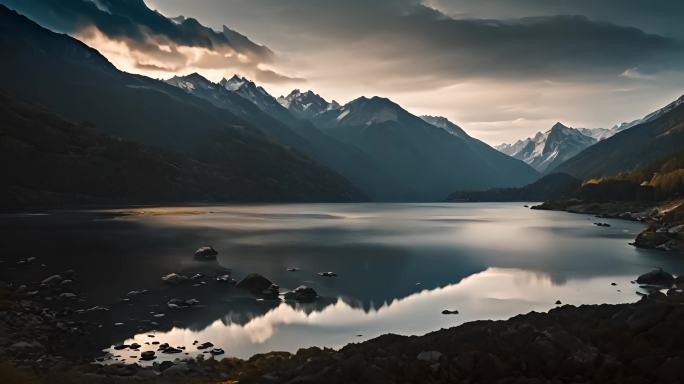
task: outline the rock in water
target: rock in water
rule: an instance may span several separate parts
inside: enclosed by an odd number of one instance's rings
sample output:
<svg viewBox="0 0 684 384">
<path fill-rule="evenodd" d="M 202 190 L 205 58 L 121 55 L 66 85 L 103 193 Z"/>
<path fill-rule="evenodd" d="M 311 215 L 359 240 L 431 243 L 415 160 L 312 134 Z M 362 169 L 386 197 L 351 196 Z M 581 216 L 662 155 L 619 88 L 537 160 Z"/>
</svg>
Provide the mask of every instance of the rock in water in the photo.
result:
<svg viewBox="0 0 684 384">
<path fill-rule="evenodd" d="M 290 292 L 288 292 L 284 295 L 285 299 L 289 300 L 293 300 L 301 302 L 314 302 L 318 298 L 318 294 L 313 288 L 302 285 L 298 287 L 294 290 Z"/>
<path fill-rule="evenodd" d="M 636 280 L 638 284 L 642 284 L 655 285 L 669 287 L 673 285 L 676 279 L 670 274 L 666 272 L 661 269 L 657 269 L 640 276 Z"/>
<path fill-rule="evenodd" d="M 142 352 L 141 355 L 140 359 L 143 360 L 147 361 L 152 360 L 156 358 L 155 353 L 154 351 L 144 351 L 146 352 Z"/>
<path fill-rule="evenodd" d="M 189 279 L 185 276 L 174 273 L 171 273 L 161 278 L 163 282 L 168 283 L 166 284 L 177 285 L 185 282 Z"/>
<path fill-rule="evenodd" d="M 459 311 L 457 310 L 446 310 L 446 309 L 441 312 L 441 313 L 446 315 L 455 314 L 459 314 Z"/>
<path fill-rule="evenodd" d="M 41 283 L 41 284 L 48 285 L 55 285 L 62 282 L 63 280 L 62 276 L 58 275 L 53 275 L 49 277 L 44 279 Z"/>
<path fill-rule="evenodd" d="M 328 277 L 337 277 L 337 274 L 334 272 L 319 272 L 318 274 L 319 276 Z"/>
<path fill-rule="evenodd" d="M 255 273 L 251 273 L 243 279 L 237 284 L 237 287 L 244 289 L 256 295 L 263 295 L 267 291 L 271 293 L 276 286 L 270 280 L 263 276 L 259 274 Z"/>
<path fill-rule="evenodd" d="M 194 254 L 195 259 L 206 260 L 215 260 L 218 253 L 212 246 L 203 246 L 196 250 Z"/>
</svg>

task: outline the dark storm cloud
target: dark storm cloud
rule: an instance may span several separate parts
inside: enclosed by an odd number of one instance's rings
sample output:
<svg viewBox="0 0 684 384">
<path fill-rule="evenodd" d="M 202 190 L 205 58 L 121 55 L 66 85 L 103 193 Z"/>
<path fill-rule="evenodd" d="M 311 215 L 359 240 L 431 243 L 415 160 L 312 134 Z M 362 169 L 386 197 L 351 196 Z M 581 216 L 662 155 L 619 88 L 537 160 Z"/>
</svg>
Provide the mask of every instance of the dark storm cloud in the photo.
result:
<svg viewBox="0 0 684 384">
<path fill-rule="evenodd" d="M 684 38 L 684 28 L 681 21 L 684 16 L 684 1 L 678 0 L 540 0 L 489 0 L 483 1 L 461 0 L 427 0 L 431 5 L 448 13 L 458 18 L 468 17 L 475 18 L 514 18 L 534 16 L 549 16 L 563 14 L 580 14 L 596 20 L 603 20 L 617 24 L 633 26 L 649 32 L 680 38 Z"/>
<path fill-rule="evenodd" d="M 233 68 L 272 78 L 276 81 L 289 80 L 285 76 L 260 68 L 259 64 L 266 64 L 274 62 L 274 55 L 271 50 L 224 26 L 221 31 L 216 31 L 203 25 L 194 18 L 179 17 L 171 19 L 151 9 L 141 0 L 0 0 L 8 6 L 26 15 L 49 28 L 94 40 L 101 34 L 107 39 L 125 44 L 136 61 L 135 66 L 142 69 L 153 69 L 161 71 L 178 72 L 190 67 L 217 69 Z M 198 52 L 188 48 L 201 48 Z"/>
<path fill-rule="evenodd" d="M 318 51 L 345 50 L 346 59 L 335 58 L 326 65 L 363 65 L 368 61 L 371 68 L 383 71 L 383 78 L 412 76 L 422 84 L 431 80 L 445 82 L 474 77 L 527 77 L 563 79 L 612 75 L 617 76 L 623 73 L 649 73 L 682 68 L 684 62 L 681 43 L 676 35 L 666 36 L 627 25 L 619 25 L 619 18 L 609 22 L 578 14 L 569 7 L 563 8 L 569 15 L 554 14 L 550 8 L 536 17 L 520 17 L 520 13 L 493 11 L 487 14 L 501 14 L 503 18 L 478 18 L 477 9 L 486 8 L 487 1 L 445 0 L 367 0 L 305 0 L 293 1 L 271 0 L 204 0 L 195 12 L 205 20 L 216 20 L 199 8 L 210 9 L 212 13 L 223 15 L 251 34 L 283 47 L 314 54 Z M 181 0 L 151 0 L 162 7 L 184 8 Z M 461 3 L 470 5 L 468 18 L 459 18 L 456 10 Z M 493 3 L 506 3 L 511 10 L 518 2 L 498 0 Z M 566 0 L 549 0 L 549 3 L 575 4 Z M 451 1 L 453 5 L 448 12 L 441 9 Z M 641 1 L 643 9 L 652 3 Z M 524 0 L 520 4 L 533 3 L 533 0 Z M 527 14 L 536 15 L 528 10 Z"/>
</svg>

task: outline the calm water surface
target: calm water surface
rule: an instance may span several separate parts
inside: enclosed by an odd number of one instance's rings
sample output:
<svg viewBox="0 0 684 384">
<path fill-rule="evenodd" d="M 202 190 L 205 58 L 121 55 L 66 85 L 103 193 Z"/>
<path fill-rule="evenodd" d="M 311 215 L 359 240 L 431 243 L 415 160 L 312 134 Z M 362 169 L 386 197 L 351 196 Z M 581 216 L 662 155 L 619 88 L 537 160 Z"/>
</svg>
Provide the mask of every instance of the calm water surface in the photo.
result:
<svg viewBox="0 0 684 384">
<path fill-rule="evenodd" d="M 218 265 L 231 269 L 236 280 L 254 271 L 268 277 L 285 291 L 303 284 L 314 287 L 322 298 L 317 304 L 302 305 L 262 301 L 228 290 L 216 289 L 219 304 L 191 310 L 189 322 L 154 332 L 155 340 L 185 347 L 191 355 L 197 352 L 192 341 L 209 341 L 226 351 L 226 355 L 241 357 L 276 350 L 295 351 L 300 347 L 318 346 L 337 347 L 389 333 L 416 335 L 478 319 L 504 319 L 523 312 L 550 310 L 558 299 L 567 304 L 619 303 L 636 301 L 638 287 L 630 283 L 636 276 L 658 266 L 675 273 L 684 271 L 682 259 L 665 253 L 634 249 L 629 243 L 643 227 L 640 223 L 600 219 L 613 225 L 607 229 L 592 225 L 598 219 L 585 215 L 529 210 L 519 203 L 445 204 L 331 204 L 263 205 L 138 209 L 128 216 L 101 219 L 69 230 L 71 247 L 78 253 L 86 249 L 98 252 L 98 260 L 81 260 L 92 269 L 102 268 L 110 272 L 93 272 L 92 295 L 119 295 L 132 287 L 103 282 L 103 274 L 143 287 L 158 283 L 160 275 L 193 267 L 192 253 L 199 245 L 212 244 L 219 252 Z M 144 349 L 156 347 L 143 345 L 151 340 L 148 333 L 129 335 L 111 343 L 138 341 Z M 336 271 L 338 278 L 318 277 L 320 271 Z M 132 361 L 139 352 L 115 352 Z M 441 315 L 443 309 L 458 310 L 458 315 Z M 287 272 L 288 267 L 300 268 L 298 272 Z M 169 354 L 158 359 L 179 357 Z"/>
<path fill-rule="evenodd" d="M 264 313 L 233 321 L 235 314 L 229 312 L 201 329 L 177 328 L 158 334 L 157 338 L 175 345 L 190 345 L 195 340 L 212 342 L 234 356 L 243 357 L 274 350 L 294 351 L 301 347 L 314 346 L 340 347 L 347 343 L 371 338 L 390 332 L 409 335 L 419 334 L 477 319 L 501 319 L 534 310 L 543 311 L 553 308 L 557 299 L 566 304 L 617 303 L 635 301 L 637 287 L 630 283 L 636 276 L 656 266 L 678 271 L 683 270 L 681 262 L 663 253 L 637 250 L 628 244 L 642 228 L 641 224 L 610 219 L 611 228 L 596 228 L 593 217 L 559 212 L 532 211 L 516 203 L 490 204 L 436 204 L 280 205 L 201 208 L 193 214 L 186 209 L 147 210 L 147 216 L 124 219 L 139 221 L 155 228 L 184 227 L 203 233 L 203 237 L 221 251 L 219 264 L 233 269 L 236 278 L 251 272 L 261 272 L 288 290 L 305 283 L 331 301 L 325 306 L 293 306 L 282 303 Z M 316 276 L 318 271 L 335 271 L 340 277 L 328 278 Z M 128 340 L 142 343 L 149 340 L 143 333 Z M 459 315 L 441 315 L 442 309 L 457 309 Z M 299 267 L 299 272 L 286 272 L 287 267 Z"/>
</svg>

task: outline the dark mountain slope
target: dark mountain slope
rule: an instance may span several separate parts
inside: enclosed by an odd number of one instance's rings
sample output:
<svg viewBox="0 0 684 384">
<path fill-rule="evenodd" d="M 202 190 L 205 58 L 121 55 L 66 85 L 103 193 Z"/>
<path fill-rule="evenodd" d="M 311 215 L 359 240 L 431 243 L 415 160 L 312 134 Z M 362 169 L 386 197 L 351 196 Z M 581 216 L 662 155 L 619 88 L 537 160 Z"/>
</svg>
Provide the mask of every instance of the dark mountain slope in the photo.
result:
<svg viewBox="0 0 684 384">
<path fill-rule="evenodd" d="M 92 122 L 105 133 L 184 154 L 202 162 L 220 167 L 224 176 L 248 190 L 262 191 L 258 196 L 240 196 L 248 200 L 307 201 L 344 201 L 364 199 L 363 195 L 348 181 L 334 172 L 293 151 L 272 142 L 259 130 L 235 115 L 163 82 L 118 71 L 101 55 L 73 38 L 51 32 L 0 5 L 0 47 L 7 57 L 0 62 L 0 88 L 4 91 L 35 102 L 71 120 Z"/>
<path fill-rule="evenodd" d="M 313 121 L 320 129 L 341 141 L 357 147 L 391 172 L 394 177 L 413 189 L 413 194 L 404 198 L 408 200 L 441 200 L 455 190 L 492 188 L 524 185 L 537 179 L 538 173 L 521 161 L 509 157 L 474 139 L 459 137 L 442 128 L 430 124 L 404 110 L 398 105 L 387 99 L 376 97 L 370 99 L 363 97 L 351 102 L 339 109 L 325 112 L 316 116 Z"/>
<path fill-rule="evenodd" d="M 221 168 L 196 161 L 184 156 L 150 149 L 134 142 L 108 137 L 98 133 L 91 126 L 74 124 L 31 104 L 0 94 L 0 160 L 0 209 L 19 209 L 29 207 L 55 207 L 86 204 L 126 204 L 192 201 L 224 201 L 269 198 L 268 193 L 246 183 L 234 183 L 232 179 L 223 175 Z"/>
<path fill-rule="evenodd" d="M 677 100 L 661 110 L 651 118 L 642 123 L 623 131 L 584 150 L 574 157 L 556 167 L 553 172 L 563 172 L 583 179 L 614 175 L 624 171 L 630 170 L 638 166 L 642 166 L 676 153 L 684 147 L 684 95 Z"/>
</svg>

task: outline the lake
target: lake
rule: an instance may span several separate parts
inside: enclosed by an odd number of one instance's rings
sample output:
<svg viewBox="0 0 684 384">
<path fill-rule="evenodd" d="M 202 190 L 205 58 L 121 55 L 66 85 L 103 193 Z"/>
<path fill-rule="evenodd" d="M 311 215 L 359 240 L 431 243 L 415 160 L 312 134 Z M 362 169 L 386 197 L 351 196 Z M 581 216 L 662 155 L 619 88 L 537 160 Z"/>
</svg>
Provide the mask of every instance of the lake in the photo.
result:
<svg viewBox="0 0 684 384">
<path fill-rule="evenodd" d="M 672 254 L 637 249 L 628 245 L 644 226 L 639 223 L 601 218 L 612 227 L 598 227 L 593 224 L 597 219 L 587 215 L 531 210 L 518 203 L 489 203 L 231 205 L 227 206 L 142 208 L 107 211 L 74 211 L 37 215 L 1 215 L 2 254 L 20 257 L 36 256 L 52 268 L 77 268 L 80 273 L 77 282 L 92 302 L 112 307 L 111 313 L 103 319 L 102 343 L 106 345 L 137 341 L 146 349 L 157 350 L 152 339 L 184 347 L 189 356 L 200 353 L 192 343 L 209 341 L 231 356 L 246 358 L 255 354 L 274 350 L 293 351 L 308 346 L 337 347 L 391 333 L 417 335 L 478 319 L 504 319 L 517 314 L 553 309 L 558 299 L 564 304 L 624 303 L 638 300 L 638 287 L 630 282 L 640 274 L 658 266 L 674 273 L 684 272 L 684 260 Z M 299 304 L 257 299 L 233 287 L 217 284 L 210 273 L 229 268 L 237 281 L 253 271 L 267 277 L 281 287 L 281 293 L 303 284 L 314 288 L 321 297 L 316 304 Z M 207 270 L 202 286 L 166 287 L 159 277 L 172 272 L 189 274 Z M 170 297 L 197 298 L 202 305 L 180 312 L 169 311 L 165 304 Z M 217 261 L 203 262 L 192 259 L 195 248 L 210 244 L 220 252 Z M 120 301 L 130 290 L 147 289 L 153 293 L 146 299 Z M 140 352 L 112 351 L 120 360 L 135 361 Z M 319 277 L 321 271 L 334 271 L 338 277 Z M 458 314 L 442 315 L 444 309 L 457 310 Z M 159 355 L 159 360 L 179 357 Z"/>
</svg>

